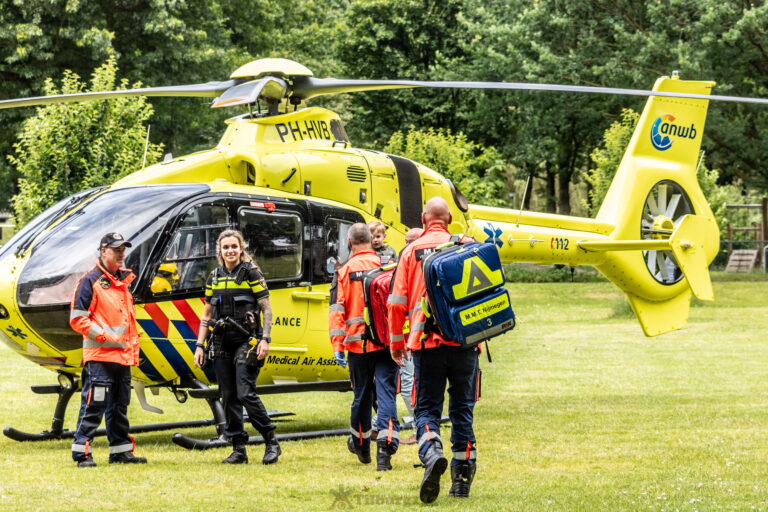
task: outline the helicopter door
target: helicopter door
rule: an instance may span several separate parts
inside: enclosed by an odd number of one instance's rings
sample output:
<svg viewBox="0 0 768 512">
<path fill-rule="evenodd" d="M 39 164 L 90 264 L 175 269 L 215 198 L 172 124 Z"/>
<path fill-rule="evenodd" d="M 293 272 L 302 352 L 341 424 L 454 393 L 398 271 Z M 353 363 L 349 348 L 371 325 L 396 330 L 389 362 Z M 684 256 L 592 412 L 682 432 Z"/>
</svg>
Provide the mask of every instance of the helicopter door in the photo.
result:
<svg viewBox="0 0 768 512">
<path fill-rule="evenodd" d="M 362 215 L 353 210 L 316 203 L 310 203 L 310 209 L 312 216 L 311 242 L 312 246 L 312 291 L 316 298 L 309 304 L 310 316 L 319 320 L 313 321 L 310 329 L 328 340 L 328 310 L 331 291 L 331 285 L 337 268 L 349 258 L 349 248 L 347 242 L 347 235 L 350 227 L 357 222 L 364 222 Z"/>
<path fill-rule="evenodd" d="M 403 176 L 402 170 L 396 167 L 389 156 L 379 152 L 367 151 L 363 153 L 371 172 L 371 194 L 372 214 L 387 225 L 404 232 L 411 226 L 405 224 L 401 213 L 404 202 L 406 211 L 412 203 L 420 212 L 421 200 L 421 191 L 418 185 L 418 170 L 413 186 L 406 185 L 402 192 L 403 196 L 402 202 L 400 188 L 402 184 Z M 389 233 L 387 244 L 393 245 L 394 241 L 389 239 Z"/>
<path fill-rule="evenodd" d="M 153 381 L 162 381 L 178 376 L 190 376 L 200 379 L 214 380 L 213 372 L 197 369 L 191 362 L 200 326 L 200 320 L 204 307 L 203 300 L 205 282 L 210 271 L 216 267 L 216 242 L 219 234 L 224 230 L 232 227 L 228 206 L 224 200 L 207 198 L 204 202 L 198 202 L 181 211 L 160 253 L 161 258 L 154 261 L 146 300 L 136 306 L 137 322 L 141 328 L 141 333 L 152 341 L 142 339 L 139 369 Z"/>
<path fill-rule="evenodd" d="M 245 201 L 237 209 L 237 228 L 242 232 L 249 251 L 267 281 L 270 294 L 270 303 L 273 314 L 272 325 L 273 352 L 278 356 L 282 356 L 281 352 L 291 352 L 295 349 L 284 346 L 298 343 L 303 337 L 309 323 L 308 310 L 308 302 L 303 295 L 310 290 L 308 277 L 309 271 L 308 257 L 309 251 L 305 251 L 304 218 L 303 203 Z"/>
</svg>

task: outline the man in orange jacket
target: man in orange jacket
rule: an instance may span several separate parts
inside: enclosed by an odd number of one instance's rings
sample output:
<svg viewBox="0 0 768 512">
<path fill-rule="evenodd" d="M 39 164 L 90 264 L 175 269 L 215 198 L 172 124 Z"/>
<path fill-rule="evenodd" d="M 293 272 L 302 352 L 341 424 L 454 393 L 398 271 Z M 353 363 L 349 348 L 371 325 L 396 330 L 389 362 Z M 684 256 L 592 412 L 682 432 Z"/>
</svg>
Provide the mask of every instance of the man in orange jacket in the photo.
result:
<svg viewBox="0 0 768 512">
<path fill-rule="evenodd" d="M 415 418 L 420 458 L 426 468 L 420 490 L 420 500 L 426 503 L 432 503 L 439 494 L 440 477 L 447 468 L 448 460 L 444 457 L 440 429 L 446 381 L 450 384 L 448 388 L 449 400 L 449 415 L 452 425 L 452 455 L 451 466 L 452 486 L 449 494 L 453 497 L 468 497 L 476 466 L 475 436 L 473 430 L 473 410 L 476 394 L 479 348 L 467 349 L 431 330 L 422 305 L 426 290 L 420 261 L 438 246 L 448 242 L 451 236 L 447 228 L 452 219 L 448 205 L 442 198 L 436 197 L 426 203 L 422 218 L 425 230 L 421 236 L 403 250 L 388 303 L 391 354 L 394 361 L 402 367 L 407 356 L 403 325 L 407 318 L 411 327 L 406 345 L 414 360 L 416 396 Z"/>
<path fill-rule="evenodd" d="M 130 367 L 138 365 L 139 353 L 139 343 L 132 295 L 128 288 L 135 276 L 130 270 L 121 268 L 125 258 L 125 248 L 132 245 L 119 234 L 112 232 L 101 238 L 99 259 L 94 269 L 81 279 L 75 292 L 71 307 L 70 326 L 83 336 L 82 404 L 72 447 L 72 456 L 79 467 L 96 467 L 89 447 L 102 418 L 106 413 L 106 429 L 109 442 L 109 463 L 147 463 L 146 458 L 133 456 L 134 441 L 130 436 L 127 409 L 130 401 L 131 379 Z"/>
<path fill-rule="evenodd" d="M 371 247 L 371 233 L 367 225 L 358 222 L 350 227 L 347 239 L 351 249 L 351 257 L 337 272 L 335 299 L 331 301 L 329 316 L 329 329 L 335 357 L 341 366 L 346 366 L 344 351 L 348 352 L 349 371 L 354 393 L 350 421 L 350 435 L 348 439 L 348 448 L 363 463 L 370 463 L 371 421 L 374 393 L 378 402 L 377 471 L 391 470 L 391 456 L 398 450 L 400 429 L 395 402 L 396 392 L 397 366 L 384 346 L 375 345 L 366 334 L 366 316 L 362 283 L 362 277 L 365 272 L 380 266 L 381 259 Z"/>
</svg>

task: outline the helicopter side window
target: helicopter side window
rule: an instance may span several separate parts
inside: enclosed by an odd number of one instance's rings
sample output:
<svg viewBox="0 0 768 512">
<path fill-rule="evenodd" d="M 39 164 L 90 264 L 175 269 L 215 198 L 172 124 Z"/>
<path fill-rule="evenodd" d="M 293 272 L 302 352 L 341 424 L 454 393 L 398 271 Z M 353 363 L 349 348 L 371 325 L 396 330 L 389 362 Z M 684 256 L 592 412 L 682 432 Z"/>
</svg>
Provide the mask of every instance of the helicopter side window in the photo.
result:
<svg viewBox="0 0 768 512">
<path fill-rule="evenodd" d="M 238 212 L 239 228 L 243 234 L 249 251 L 260 268 L 266 280 L 289 280 L 299 278 L 302 274 L 303 230 L 300 216 L 292 213 L 270 212 L 241 208 Z"/>
<path fill-rule="evenodd" d="M 329 218 L 326 222 L 327 227 L 326 250 L 326 272 L 331 275 L 349 258 L 350 253 L 350 249 L 348 245 L 348 232 L 353 223 L 349 221 L 333 218 Z"/>
<path fill-rule="evenodd" d="M 195 290 L 203 288 L 207 275 L 217 266 L 216 251 L 216 243 L 220 232 L 231 227 L 227 207 L 220 205 L 203 204 L 190 208 L 180 223 L 161 263 L 155 271 L 150 288 L 154 295 L 183 290 Z"/>
</svg>

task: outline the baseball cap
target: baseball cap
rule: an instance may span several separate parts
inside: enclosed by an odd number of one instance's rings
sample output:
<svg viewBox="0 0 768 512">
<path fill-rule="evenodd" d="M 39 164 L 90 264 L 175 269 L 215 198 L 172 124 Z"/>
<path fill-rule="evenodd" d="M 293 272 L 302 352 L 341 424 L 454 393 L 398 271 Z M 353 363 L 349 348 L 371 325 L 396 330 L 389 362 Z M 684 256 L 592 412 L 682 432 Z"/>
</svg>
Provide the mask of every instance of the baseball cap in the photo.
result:
<svg viewBox="0 0 768 512">
<path fill-rule="evenodd" d="M 127 247 L 132 247 L 132 243 L 125 240 L 121 234 L 114 232 L 110 232 L 103 236 L 100 243 L 100 247 L 103 248 L 107 247 L 116 248 L 124 245 Z"/>
</svg>

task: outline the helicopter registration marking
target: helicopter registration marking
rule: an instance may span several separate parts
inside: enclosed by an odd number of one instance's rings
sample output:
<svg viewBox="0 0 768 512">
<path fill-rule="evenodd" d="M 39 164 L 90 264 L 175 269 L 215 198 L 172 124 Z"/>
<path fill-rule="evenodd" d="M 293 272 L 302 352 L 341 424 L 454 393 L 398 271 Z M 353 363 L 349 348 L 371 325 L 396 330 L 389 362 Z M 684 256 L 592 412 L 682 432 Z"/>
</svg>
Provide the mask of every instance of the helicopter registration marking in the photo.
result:
<svg viewBox="0 0 768 512">
<path fill-rule="evenodd" d="M 569 244 L 569 239 L 565 238 L 553 237 L 550 245 L 551 249 L 562 250 L 568 250 Z"/>
<path fill-rule="evenodd" d="M 290 142 L 302 141 L 306 139 L 333 140 L 327 122 L 323 120 L 305 120 L 301 125 L 299 121 L 291 123 L 278 123 L 274 125 L 282 142 L 286 142 L 286 138 Z"/>
</svg>

